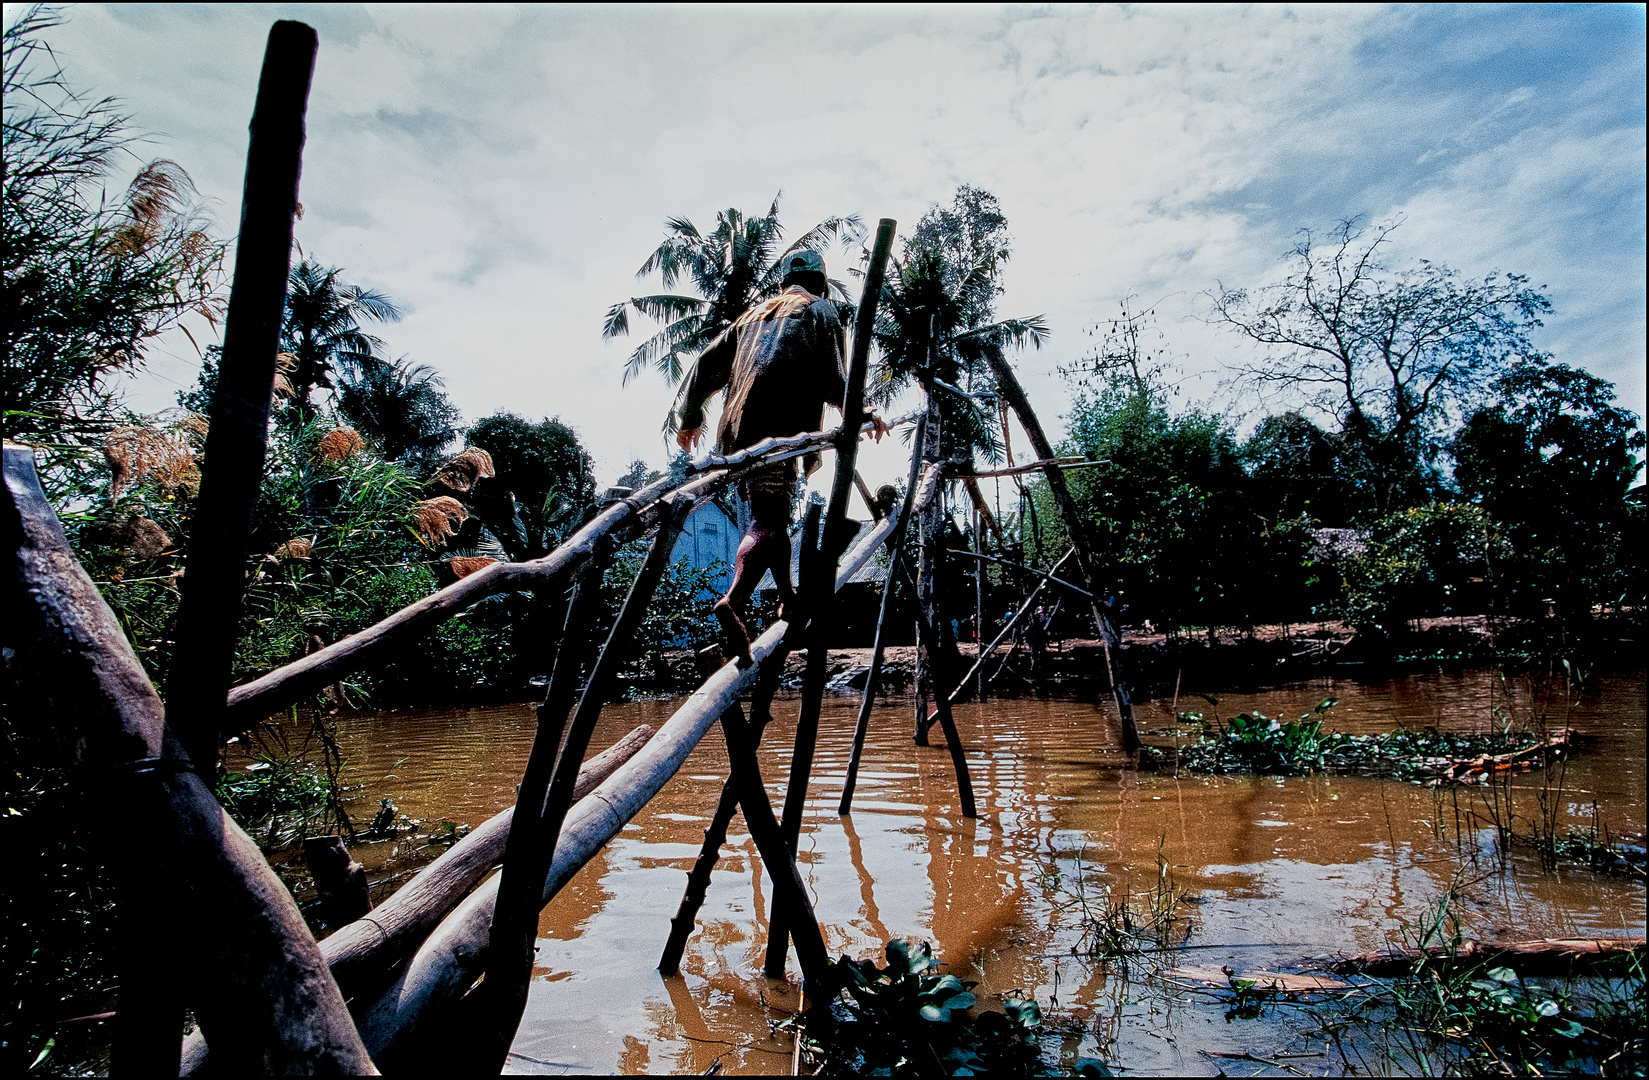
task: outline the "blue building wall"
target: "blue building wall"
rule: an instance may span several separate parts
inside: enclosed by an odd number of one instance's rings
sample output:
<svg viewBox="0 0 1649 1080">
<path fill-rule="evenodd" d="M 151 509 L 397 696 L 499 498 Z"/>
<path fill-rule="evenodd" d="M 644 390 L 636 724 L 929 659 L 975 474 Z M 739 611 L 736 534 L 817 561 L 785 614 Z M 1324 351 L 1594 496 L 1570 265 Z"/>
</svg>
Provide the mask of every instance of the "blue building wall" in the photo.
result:
<svg viewBox="0 0 1649 1080">
<path fill-rule="evenodd" d="M 696 509 L 688 518 L 672 553 L 672 563 L 687 562 L 693 569 L 700 569 L 719 561 L 726 565 L 714 580 L 714 591 L 705 593 L 706 597 L 711 599 L 722 594 L 730 584 L 732 567 L 740 539 L 740 529 L 714 502 L 708 502 Z"/>
</svg>

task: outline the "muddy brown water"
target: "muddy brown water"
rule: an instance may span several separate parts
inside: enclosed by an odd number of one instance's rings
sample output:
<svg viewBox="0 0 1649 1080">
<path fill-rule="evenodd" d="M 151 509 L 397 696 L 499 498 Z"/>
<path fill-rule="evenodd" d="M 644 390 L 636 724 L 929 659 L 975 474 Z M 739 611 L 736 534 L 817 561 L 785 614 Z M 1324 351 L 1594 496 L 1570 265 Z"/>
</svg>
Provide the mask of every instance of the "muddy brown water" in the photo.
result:
<svg viewBox="0 0 1649 1080">
<path fill-rule="evenodd" d="M 891 936 L 929 939 L 951 972 L 975 981 L 984 1001 L 1009 989 L 1031 990 L 1049 1015 L 1049 1051 L 1105 1057 L 1137 1074 L 1217 1073 L 1221 1063 L 1200 1051 L 1267 1054 L 1330 1052 L 1290 1020 L 1227 1021 L 1218 994 L 1191 992 L 1160 976 L 1175 965 L 1296 970 L 1305 957 L 1376 950 L 1399 938 L 1453 889 L 1472 934 L 1488 939 L 1644 934 L 1643 887 L 1578 868 L 1545 869 L 1515 847 L 1502 859 L 1484 793 L 1357 777 L 1251 778 L 1125 771 L 1105 766 L 1094 704 L 1061 700 L 996 700 L 957 709 L 979 803 L 978 820 L 961 818 L 946 749 L 911 745 L 911 702 L 895 698 L 876 709 L 852 814 L 837 816 L 857 699 L 826 699 L 799 860 L 832 954 L 878 957 Z M 657 959 L 726 772 L 725 752 L 714 729 L 660 794 L 543 912 L 537 969 L 508 1071 L 523 1073 L 700 1073 L 717 1063 L 728 1073 L 789 1073 L 792 1040 L 770 1029 L 795 1009 L 800 978 L 793 957 L 788 981 L 761 977 L 770 890 L 741 817 L 735 821 L 678 977 L 661 978 Z M 1355 681 L 1335 678 L 1176 704 L 1225 718 L 1248 710 L 1292 720 L 1326 697 L 1339 698 L 1328 726 L 1358 733 L 1422 727 L 1483 732 L 1498 724 L 1576 727 L 1580 749 L 1562 768 L 1520 775 L 1510 783 L 1511 811 L 1521 832 L 1548 806 L 1557 826 L 1642 834 L 1645 818 L 1645 673 L 1602 675 L 1567 693 L 1557 678 L 1507 677 L 1485 670 Z M 476 825 L 511 802 L 535 727 L 530 707 L 509 707 L 346 716 L 337 731 L 365 816 L 384 795 L 413 817 Z M 1149 956 L 1128 968 L 1068 955 L 1082 937 L 1082 915 L 1130 893 L 1139 907 L 1159 880 L 1159 853 L 1176 888 L 1186 891 L 1174 937 L 1198 949 Z M 797 701 L 778 702 L 762 755 L 775 806 L 781 803 Z M 598 750 L 642 722 L 660 726 L 678 703 L 654 700 L 607 707 L 593 745 Z M 1140 706 L 1140 725 L 1158 745 L 1195 738 L 1164 699 Z M 360 851 L 370 867 L 385 861 L 393 844 Z M 1338 1065 L 1329 1058 L 1291 1059 L 1315 1072 Z"/>
</svg>

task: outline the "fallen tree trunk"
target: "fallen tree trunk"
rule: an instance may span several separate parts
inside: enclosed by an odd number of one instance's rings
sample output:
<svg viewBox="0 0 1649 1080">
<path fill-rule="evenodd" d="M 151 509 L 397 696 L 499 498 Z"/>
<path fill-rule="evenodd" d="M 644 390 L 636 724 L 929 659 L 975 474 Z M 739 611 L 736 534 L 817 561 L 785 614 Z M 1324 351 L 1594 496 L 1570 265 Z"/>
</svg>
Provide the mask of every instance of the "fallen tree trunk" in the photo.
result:
<svg viewBox="0 0 1649 1080">
<path fill-rule="evenodd" d="M 1624 938 L 1548 939 L 1503 943 L 1463 942 L 1459 945 L 1393 949 L 1349 957 L 1323 965 L 1325 969 L 1339 973 L 1359 973 L 1379 977 L 1395 977 L 1411 973 L 1423 964 L 1476 965 L 1507 967 L 1527 975 L 1558 974 L 1622 964 L 1632 956 L 1643 957 L 1646 946 L 1645 936 Z"/>
<path fill-rule="evenodd" d="M 114 615 L 76 559 L 36 478 L 32 450 L 7 444 L 4 450 L 5 497 L 0 507 L 6 541 L 4 577 L 8 617 L 0 625 L 13 703 L 60 727 L 67 758 L 86 776 L 85 798 L 109 800 L 103 816 L 118 823 L 118 844 L 141 847 L 149 888 L 163 882 L 170 901 L 166 923 L 126 931 L 165 937 L 188 1005 L 221 1048 L 225 1072 L 286 1075 L 376 1073 L 335 982 L 294 901 L 251 840 L 225 812 L 163 719 L 163 707 Z"/>
<path fill-rule="evenodd" d="M 1481 755 L 1475 758 L 1439 763 L 1438 774 L 1442 779 L 1471 783 L 1478 778 L 1505 772 L 1543 767 L 1550 758 L 1563 755 L 1568 751 L 1575 732 L 1573 728 L 1564 728 L 1544 741 L 1528 748 L 1499 755 Z"/>
<path fill-rule="evenodd" d="M 780 620 L 752 643 L 750 667 L 729 663 L 712 675 L 675 713 L 641 751 L 575 807 L 567 816 L 541 894 L 544 905 L 656 795 L 711 727 L 759 677 L 790 627 Z M 385 993 L 359 1014 L 363 1041 L 375 1056 L 383 1054 L 392 1067 L 413 1068 L 426 1036 L 435 1040 L 445 1036 L 444 1020 L 484 970 L 498 883 L 496 875 L 482 884 L 441 922 Z M 893 518 L 881 522 L 838 564 L 837 589 L 867 562 L 893 529 Z M 783 869 L 769 868 L 770 875 Z"/>
</svg>

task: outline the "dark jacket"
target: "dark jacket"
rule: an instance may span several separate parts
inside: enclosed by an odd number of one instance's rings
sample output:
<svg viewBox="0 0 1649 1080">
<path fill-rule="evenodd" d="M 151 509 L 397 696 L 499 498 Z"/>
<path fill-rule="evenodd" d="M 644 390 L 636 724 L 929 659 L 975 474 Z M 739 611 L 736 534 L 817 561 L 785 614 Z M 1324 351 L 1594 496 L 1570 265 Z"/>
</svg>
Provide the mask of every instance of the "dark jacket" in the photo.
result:
<svg viewBox="0 0 1649 1080">
<path fill-rule="evenodd" d="M 822 430 L 824 405 L 841 408 L 846 378 L 846 334 L 836 305 L 793 285 L 783 293 L 747 311 L 705 349 L 690 376 L 678 421 L 683 429 L 699 428 L 704 424 L 704 404 L 712 394 L 725 388 L 727 393 L 717 436 L 718 450 L 726 455 L 766 439 Z M 805 466 L 809 474 L 817 467 L 819 455 L 808 455 Z"/>
</svg>

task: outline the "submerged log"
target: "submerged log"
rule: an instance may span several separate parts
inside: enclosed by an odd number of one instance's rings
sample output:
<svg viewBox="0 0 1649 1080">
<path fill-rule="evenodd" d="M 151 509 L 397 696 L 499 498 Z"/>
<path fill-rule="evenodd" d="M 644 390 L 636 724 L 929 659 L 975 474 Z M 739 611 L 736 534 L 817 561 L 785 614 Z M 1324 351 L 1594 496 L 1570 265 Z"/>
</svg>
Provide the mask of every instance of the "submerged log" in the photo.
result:
<svg viewBox="0 0 1649 1080">
<path fill-rule="evenodd" d="M 1379 977 L 1395 977 L 1411 973 L 1423 964 L 1476 965 L 1507 967 L 1526 975 L 1561 974 L 1573 971 L 1592 970 L 1625 963 L 1635 956 L 1641 960 L 1646 950 L 1646 937 L 1640 936 L 1627 938 L 1547 939 L 1501 943 L 1466 941 L 1458 945 L 1392 949 L 1349 957 L 1326 964 L 1324 969 L 1339 973 L 1359 973 Z"/>
<path fill-rule="evenodd" d="M 256 845 L 224 811 L 166 723 L 160 701 L 114 615 L 78 563 L 38 482 L 31 449 L 7 445 L 4 450 L 5 495 L 0 507 L 6 541 L 4 580 L 7 618 L 0 625 L 13 701 L 58 725 L 68 761 L 87 775 L 86 798 L 107 798 L 106 819 L 119 822 L 119 844 L 142 851 L 148 883 L 168 882 L 168 919 L 139 931 L 166 939 L 188 1005 L 221 1048 L 225 1071 L 265 1074 L 376 1074 L 337 987 L 290 893 L 270 868 Z"/>
<path fill-rule="evenodd" d="M 752 643 L 752 665 L 726 664 L 706 681 L 660 729 L 644 749 L 571 810 L 565 822 L 541 894 L 544 905 L 660 791 L 707 732 L 757 680 L 790 627 L 779 620 Z M 439 924 L 385 993 L 361 1013 L 360 1024 L 365 1045 L 392 1062 L 411 1065 L 424 1035 L 440 1038 L 451 1009 L 475 983 L 485 965 L 498 882 L 496 876 L 483 883 Z M 867 562 L 893 529 L 891 519 L 881 523 L 840 561 L 837 578 L 838 588 Z"/>
</svg>

